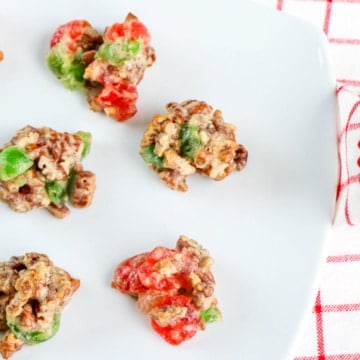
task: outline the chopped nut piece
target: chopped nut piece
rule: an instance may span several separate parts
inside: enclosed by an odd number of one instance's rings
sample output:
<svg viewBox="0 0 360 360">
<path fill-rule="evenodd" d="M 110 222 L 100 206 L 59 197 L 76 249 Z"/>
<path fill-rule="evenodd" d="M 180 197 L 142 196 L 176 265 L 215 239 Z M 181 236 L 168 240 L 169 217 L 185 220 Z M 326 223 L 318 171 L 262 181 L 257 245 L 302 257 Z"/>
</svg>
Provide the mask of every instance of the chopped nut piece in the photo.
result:
<svg viewBox="0 0 360 360">
<path fill-rule="evenodd" d="M 75 182 L 74 187 L 71 193 L 71 201 L 73 206 L 76 207 L 81 208 L 89 206 L 91 204 L 96 185 L 95 184 L 95 176 L 92 172 L 86 171 L 81 171 L 76 174 L 76 178 Z"/>
</svg>

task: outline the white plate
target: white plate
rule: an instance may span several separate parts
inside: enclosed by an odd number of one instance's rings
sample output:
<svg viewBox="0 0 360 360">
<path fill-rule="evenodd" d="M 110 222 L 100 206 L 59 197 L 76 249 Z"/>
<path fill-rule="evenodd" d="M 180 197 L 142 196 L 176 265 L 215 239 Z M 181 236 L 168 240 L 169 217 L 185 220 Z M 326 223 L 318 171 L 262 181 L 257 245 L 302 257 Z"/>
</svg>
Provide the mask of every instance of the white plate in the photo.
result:
<svg viewBox="0 0 360 360">
<path fill-rule="evenodd" d="M 25 346 L 13 359 L 128 359 L 132 358 L 183 359 L 284 359 L 289 352 L 305 314 L 312 304 L 316 276 L 327 231 L 330 226 L 336 179 L 334 80 L 330 72 L 325 38 L 311 26 L 289 16 L 247 2 L 227 0 L 217 1 L 167 1 L 55 0 L 47 5 L 41 0 L 25 1 L 3 0 L 0 9 L 0 46 L 6 57 L 0 65 L 0 93 L 1 105 L 0 144 L 6 143 L 24 125 L 49 126 L 60 131 L 88 130 L 93 134 L 93 149 L 84 162 L 85 168 L 97 173 L 97 189 L 93 205 L 85 210 L 72 209 L 71 215 L 60 221 L 44 210 L 23 214 L 13 212 L 4 204 L 0 204 L 1 240 L 1 259 L 29 251 L 45 252 L 59 265 L 81 280 L 81 287 L 64 312 L 59 333 L 48 342 L 35 346 Z M 115 22 L 122 21 L 130 10 L 150 28 L 158 61 L 147 71 L 139 89 L 138 114 L 130 121 L 121 123 L 89 110 L 83 95 L 65 90 L 46 67 L 44 60 L 51 34 L 58 25 L 75 18 L 85 18 L 100 30 Z M 110 288 L 113 271 L 121 260 L 159 245 L 173 247 L 180 234 L 185 234 L 197 240 L 209 249 L 215 260 L 216 292 L 224 318 L 179 347 L 171 347 L 152 331 L 147 319 L 138 312 L 132 300 Z M 169 190 L 147 167 L 138 154 L 140 140 L 146 124 L 154 113 L 163 113 L 166 102 L 186 100 L 190 98 L 202 99 L 222 110 L 225 120 L 237 125 L 237 140 L 249 149 L 248 167 L 219 183 L 196 175 L 189 178 L 189 192 L 182 193 Z"/>
</svg>

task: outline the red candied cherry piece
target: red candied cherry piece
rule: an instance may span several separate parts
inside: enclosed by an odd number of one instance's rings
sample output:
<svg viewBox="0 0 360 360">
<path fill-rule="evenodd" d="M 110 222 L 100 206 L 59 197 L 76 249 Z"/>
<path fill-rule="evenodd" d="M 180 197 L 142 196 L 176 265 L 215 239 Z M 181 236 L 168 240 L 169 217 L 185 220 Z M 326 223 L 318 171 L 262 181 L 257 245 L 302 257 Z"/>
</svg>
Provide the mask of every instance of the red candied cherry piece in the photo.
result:
<svg viewBox="0 0 360 360">
<path fill-rule="evenodd" d="M 148 291 L 166 291 L 174 293 L 180 290 L 187 292 L 191 287 L 191 283 L 187 274 L 195 269 L 196 263 L 190 253 L 181 253 L 177 251 L 162 247 L 157 247 L 149 253 L 137 255 L 126 260 L 118 266 L 115 272 L 113 286 L 124 293 L 138 294 L 142 294 Z M 171 270 L 164 270 L 164 266 L 170 266 Z"/>
<path fill-rule="evenodd" d="M 134 256 L 122 262 L 115 270 L 114 277 L 112 282 L 112 286 L 122 292 L 127 294 L 134 295 L 145 292 L 147 290 L 140 281 L 138 274 L 138 270 L 139 266 L 145 262 L 147 254 L 146 253 Z"/>
<path fill-rule="evenodd" d="M 85 20 L 72 20 L 62 25 L 58 28 L 57 29 L 53 35 L 50 42 L 50 47 L 52 48 L 53 47 L 61 41 L 65 35 L 67 35 L 75 42 L 81 37 L 84 31 L 84 27 L 90 26 L 90 24 Z M 76 46 L 68 44 L 70 50 L 74 51 L 76 50 Z"/>
<path fill-rule="evenodd" d="M 132 20 L 127 20 L 123 23 L 116 23 L 111 26 L 106 30 L 105 34 L 105 38 L 110 41 L 114 41 L 119 38 L 125 38 L 131 40 L 143 39 L 145 46 L 150 42 L 151 38 L 150 34 L 147 29 L 143 23 L 135 19 L 130 19 Z"/>
<path fill-rule="evenodd" d="M 138 94 L 136 86 L 128 84 L 110 84 L 105 86 L 99 94 L 95 98 L 95 102 L 105 109 L 108 114 L 113 117 L 118 121 L 124 121 L 130 118 L 136 114 L 137 110 L 136 106 L 136 102 L 138 98 Z"/>
<path fill-rule="evenodd" d="M 162 247 L 157 247 L 149 253 L 146 260 L 139 269 L 139 277 L 143 285 L 145 285 L 149 290 L 166 291 L 171 291 L 175 292 L 180 289 L 186 291 L 191 288 L 189 277 L 187 275 L 195 269 L 197 265 L 190 253 L 184 253 L 174 250 Z"/>
<path fill-rule="evenodd" d="M 123 23 L 116 23 L 106 29 L 105 36 L 107 40 L 113 41 L 120 37 L 125 37 L 125 27 Z"/>
<path fill-rule="evenodd" d="M 179 287 L 176 277 L 177 276 L 167 275 L 157 271 L 157 265 L 162 261 L 167 260 L 171 263 L 176 251 L 162 247 L 157 247 L 148 253 L 146 261 L 139 269 L 139 277 L 141 281 L 147 288 L 151 290 L 168 291 L 174 290 Z"/>
<path fill-rule="evenodd" d="M 189 298 L 183 295 L 175 295 L 162 298 L 156 304 L 155 308 L 164 308 L 165 312 L 167 307 L 183 307 L 187 308 L 185 316 L 179 319 L 177 319 L 171 324 L 163 326 L 153 318 L 151 320 L 151 324 L 154 330 L 167 341 L 170 345 L 178 345 L 183 342 L 193 337 L 196 333 L 199 328 L 200 320 L 196 310 L 190 302 Z"/>
<path fill-rule="evenodd" d="M 133 21 L 131 24 L 131 33 L 130 40 L 143 39 L 145 45 L 149 43 L 151 39 L 150 35 L 147 29 L 144 24 L 138 21 Z"/>
</svg>

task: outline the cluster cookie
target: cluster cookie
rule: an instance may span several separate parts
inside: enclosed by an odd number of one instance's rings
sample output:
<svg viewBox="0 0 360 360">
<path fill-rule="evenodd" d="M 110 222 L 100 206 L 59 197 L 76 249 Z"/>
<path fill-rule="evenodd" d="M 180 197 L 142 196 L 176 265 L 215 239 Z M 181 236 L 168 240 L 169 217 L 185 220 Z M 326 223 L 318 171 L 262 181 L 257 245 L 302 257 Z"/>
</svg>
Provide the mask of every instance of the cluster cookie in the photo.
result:
<svg viewBox="0 0 360 360">
<path fill-rule="evenodd" d="M 0 339 L 0 353 L 5 360 L 22 348 L 24 344 L 33 345 L 47 340 L 54 336 L 59 329 L 61 313 L 64 308 L 80 285 L 80 281 L 71 277 L 69 273 L 55 265 L 46 255 L 33 252 L 20 256 L 14 256 L 8 261 L 0 262 L 0 332 L 4 333 Z"/>
<path fill-rule="evenodd" d="M 91 141 L 91 133 L 80 131 L 74 134 L 58 132 L 48 127 L 36 128 L 29 125 L 18 131 L 10 141 L 0 149 L 0 200 L 7 202 L 14 211 L 24 212 L 38 208 L 47 208 L 55 217 L 62 218 L 69 214 L 70 210 L 66 205 L 67 200 L 75 207 L 81 208 L 89 206 L 92 201 L 96 185 L 96 178 L 94 173 L 84 170 L 81 161 L 89 153 Z"/>
<path fill-rule="evenodd" d="M 206 324 L 221 319 L 221 313 L 217 306 L 217 300 L 214 295 L 215 281 L 211 268 L 213 261 L 208 252 L 195 241 L 185 236 L 179 236 L 175 250 L 159 246 L 149 252 L 134 256 L 122 262 L 116 269 L 112 283 L 112 287 L 123 293 L 136 298 L 138 310 L 150 317 L 153 329 L 172 345 L 178 345 L 194 336 L 198 330 L 205 330 Z"/>
<path fill-rule="evenodd" d="M 155 52 L 150 43 L 151 37 L 146 27 L 133 14 L 129 13 L 123 23 L 116 23 L 108 27 L 102 35 L 95 30 L 87 20 L 73 20 L 59 27 L 53 35 L 50 44 L 51 49 L 47 56 L 47 63 L 50 69 L 60 80 L 64 86 L 70 89 L 83 89 L 86 94 L 89 107 L 95 111 L 102 112 L 118 121 L 124 121 L 134 116 L 137 112 L 136 103 L 138 96 L 137 86 L 143 77 L 146 68 L 152 65 L 155 60 Z"/>
<path fill-rule="evenodd" d="M 236 127 L 229 123 L 225 123 L 220 110 L 214 110 L 212 106 L 203 101 L 189 100 L 181 103 L 172 102 L 166 105 L 167 113 L 162 115 L 155 115 L 149 123 L 141 141 L 140 153 L 143 158 L 158 175 L 162 181 L 172 189 L 183 191 L 188 189 L 186 181 L 188 175 L 198 173 L 207 176 L 215 180 L 222 180 L 235 170 L 240 171 L 246 165 L 248 153 L 244 146 L 236 142 Z"/>
<path fill-rule="evenodd" d="M 138 86 L 146 70 L 155 62 L 155 51 L 151 44 L 151 36 L 144 24 L 130 12 L 123 22 L 113 24 L 100 33 L 87 20 L 72 20 L 58 27 L 52 36 L 46 60 L 49 68 L 65 87 L 71 90 L 81 89 L 85 94 L 89 108 L 94 111 L 101 112 L 118 121 L 126 121 L 137 113 Z M 199 330 L 205 330 L 207 324 L 222 318 L 215 295 L 215 281 L 212 269 L 213 261 L 208 251 L 194 240 L 182 235 L 173 249 L 159 246 L 148 252 L 133 256 L 121 262 L 115 270 L 111 286 L 123 293 L 135 298 L 138 309 L 150 318 L 152 328 L 170 344 L 177 345 L 192 338 Z M 83 169 L 82 160 L 90 152 L 91 134 L 82 130 L 75 133 L 58 132 L 48 127 L 37 128 L 29 125 L 19 130 L 11 140 L 0 149 L 0 200 L 6 202 L 14 211 L 25 212 L 39 208 L 45 208 L 56 217 L 63 218 L 70 213 L 68 203 L 77 208 L 88 207 L 92 202 L 96 186 L 95 173 Z M 222 113 L 204 101 L 187 100 L 180 103 L 172 102 L 166 104 L 166 113 L 153 116 L 142 136 L 140 154 L 144 160 L 168 187 L 174 190 L 188 191 L 187 176 L 197 173 L 218 181 L 224 179 L 233 172 L 242 170 L 247 164 L 248 153 L 246 147 L 236 141 L 236 127 L 224 121 Z M 0 263 L 0 335 L 0 354 L 6 359 L 27 344 L 34 344 L 48 340 L 59 330 L 61 312 L 81 284 L 64 270 L 55 266 L 46 255 L 32 252 Z"/>
</svg>

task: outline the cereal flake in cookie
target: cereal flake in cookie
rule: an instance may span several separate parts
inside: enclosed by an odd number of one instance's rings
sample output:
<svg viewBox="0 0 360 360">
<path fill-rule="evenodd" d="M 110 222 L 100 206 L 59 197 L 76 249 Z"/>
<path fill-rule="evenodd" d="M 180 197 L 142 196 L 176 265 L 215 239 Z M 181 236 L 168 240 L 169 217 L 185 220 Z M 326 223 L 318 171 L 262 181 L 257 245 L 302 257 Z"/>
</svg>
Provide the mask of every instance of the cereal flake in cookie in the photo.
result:
<svg viewBox="0 0 360 360">
<path fill-rule="evenodd" d="M 54 336 L 59 329 L 61 312 L 68 303 L 80 284 L 79 280 L 72 278 L 68 272 L 54 265 L 46 255 L 32 252 L 21 256 L 14 256 L 8 261 L 0 262 L 0 330 L 3 334 L 0 338 L 0 353 L 5 360 L 22 348 L 24 344 L 33 345 L 47 340 Z"/>
<path fill-rule="evenodd" d="M 136 103 L 138 97 L 137 86 L 143 77 L 146 68 L 151 66 L 155 60 L 155 50 L 150 44 L 151 37 L 145 25 L 129 12 L 123 23 L 116 23 L 106 28 L 102 36 L 85 20 L 73 20 L 59 27 L 54 34 L 50 43 L 51 49 L 47 56 L 47 62 L 50 69 L 68 89 L 83 88 L 87 95 L 88 105 L 93 111 L 102 112 L 118 121 L 124 121 L 134 116 L 137 112 Z"/>
<path fill-rule="evenodd" d="M 221 313 L 217 305 L 217 300 L 214 295 L 215 281 L 211 268 L 213 261 L 208 252 L 195 241 L 185 236 L 179 236 L 175 250 L 159 246 L 147 253 L 136 255 L 124 261 L 116 268 L 111 286 L 123 293 L 136 298 L 138 310 L 150 317 L 153 329 L 171 345 L 177 345 L 191 338 L 200 330 L 205 330 L 206 324 L 221 319 Z"/>
<path fill-rule="evenodd" d="M 75 207 L 83 208 L 90 205 L 94 196 L 96 178 L 94 173 L 84 170 L 81 161 L 88 153 L 90 149 L 91 139 L 90 133 L 80 131 L 74 134 L 58 132 L 47 127 L 38 128 L 27 126 L 18 131 L 14 137 L 4 146 L 0 150 L 0 200 L 7 202 L 12 209 L 19 212 L 25 212 L 37 208 L 47 208 L 55 217 L 62 218 L 71 213 L 66 204 L 67 200 Z"/>
<path fill-rule="evenodd" d="M 172 189 L 184 191 L 188 189 L 186 181 L 188 175 L 198 173 L 209 177 L 215 180 L 222 180 L 235 170 L 239 171 L 243 169 L 247 162 L 247 149 L 242 145 L 237 143 L 235 135 L 236 129 L 234 125 L 224 122 L 221 111 L 215 110 L 204 101 L 189 100 L 181 103 L 170 102 L 166 107 L 167 113 L 163 115 L 155 115 L 148 125 L 141 142 L 140 154 L 153 170 L 159 175 L 160 179 Z"/>
</svg>

